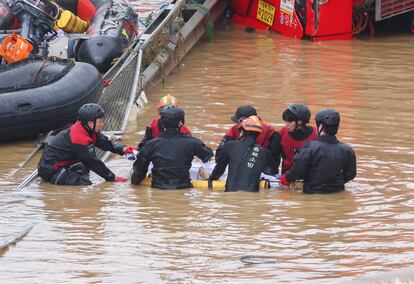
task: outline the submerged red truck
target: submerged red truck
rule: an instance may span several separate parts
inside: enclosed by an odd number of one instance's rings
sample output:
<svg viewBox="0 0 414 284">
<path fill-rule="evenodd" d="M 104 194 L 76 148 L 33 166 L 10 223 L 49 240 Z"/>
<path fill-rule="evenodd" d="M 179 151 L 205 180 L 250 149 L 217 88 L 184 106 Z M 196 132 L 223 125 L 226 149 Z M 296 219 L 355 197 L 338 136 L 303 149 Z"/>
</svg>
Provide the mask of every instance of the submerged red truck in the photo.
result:
<svg viewBox="0 0 414 284">
<path fill-rule="evenodd" d="M 236 0 L 232 2 L 233 15 L 232 17 L 234 22 L 256 29 L 269 29 L 290 37 L 297 38 L 309 37 L 312 40 L 316 41 L 332 39 L 351 39 L 353 35 L 357 34 L 370 24 L 371 30 L 374 22 L 379 22 L 385 19 L 409 12 L 414 11 L 414 0 Z"/>
</svg>

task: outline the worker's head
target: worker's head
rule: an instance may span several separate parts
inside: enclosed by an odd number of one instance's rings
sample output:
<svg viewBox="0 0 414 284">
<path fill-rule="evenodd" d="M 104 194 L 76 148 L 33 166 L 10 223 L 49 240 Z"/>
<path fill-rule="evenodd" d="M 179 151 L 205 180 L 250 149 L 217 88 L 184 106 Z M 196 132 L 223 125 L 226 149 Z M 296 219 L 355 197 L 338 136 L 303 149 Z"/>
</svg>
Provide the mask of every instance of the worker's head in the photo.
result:
<svg viewBox="0 0 414 284">
<path fill-rule="evenodd" d="M 235 113 L 231 118 L 232 121 L 240 125 L 241 121 L 246 118 L 255 115 L 257 115 L 256 109 L 253 106 L 249 105 L 244 105 L 239 107 L 238 107 Z"/>
<path fill-rule="evenodd" d="M 241 122 L 240 129 L 241 136 L 253 136 L 257 137 L 261 133 L 263 132 L 263 128 L 261 120 L 258 116 L 254 115 L 246 118 Z"/>
<path fill-rule="evenodd" d="M 305 127 L 307 123 L 309 123 L 311 117 L 311 113 L 307 106 L 303 104 L 297 103 L 292 103 L 294 104 L 289 104 L 287 108 L 283 113 L 282 117 L 285 122 L 285 126 L 289 132 L 293 132 L 301 128 Z"/>
<path fill-rule="evenodd" d="M 337 134 L 340 122 L 340 115 L 335 109 L 331 108 L 327 108 L 322 110 L 316 115 L 315 119 L 318 131 L 318 133 L 319 137 L 322 133 L 326 135 L 333 136 Z"/>
<path fill-rule="evenodd" d="M 163 107 L 168 106 L 178 106 L 178 101 L 175 97 L 170 95 L 165 95 L 167 96 L 162 97 L 159 101 L 157 105 L 157 110 L 160 112 Z"/>
<path fill-rule="evenodd" d="M 101 131 L 104 125 L 104 112 L 103 108 L 99 105 L 94 103 L 90 103 L 82 105 L 78 111 L 78 115 L 77 120 L 81 122 L 82 124 L 88 131 L 93 133 L 93 132 L 97 133 Z"/>
<path fill-rule="evenodd" d="M 185 121 L 185 114 L 183 110 L 177 106 L 168 105 L 168 106 L 163 107 L 160 112 L 161 120 L 163 124 L 165 129 L 172 128 L 180 128 L 184 125 Z"/>
</svg>

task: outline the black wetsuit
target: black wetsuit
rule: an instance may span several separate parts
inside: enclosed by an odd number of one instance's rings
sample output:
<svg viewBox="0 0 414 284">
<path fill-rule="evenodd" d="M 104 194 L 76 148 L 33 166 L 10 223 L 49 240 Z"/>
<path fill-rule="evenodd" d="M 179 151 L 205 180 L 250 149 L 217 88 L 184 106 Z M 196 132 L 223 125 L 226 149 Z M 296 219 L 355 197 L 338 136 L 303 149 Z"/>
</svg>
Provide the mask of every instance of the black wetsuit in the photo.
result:
<svg viewBox="0 0 414 284">
<path fill-rule="evenodd" d="M 163 189 L 172 189 L 191 188 L 192 186 L 189 171 L 191 167 L 194 156 L 200 158 L 203 162 L 207 162 L 213 155 L 212 150 L 204 145 L 199 139 L 184 134 L 180 134 L 177 129 L 170 128 L 162 132 L 160 136 L 147 142 L 138 155 L 137 159 L 134 163 L 133 168 L 133 173 L 131 179 L 132 183 L 136 185 L 140 183 L 145 177 L 147 173 L 150 161 L 153 163 L 152 174 L 152 187 Z"/>
<path fill-rule="evenodd" d="M 277 164 L 269 150 L 257 144 L 256 143 L 256 136 L 246 136 L 237 141 L 229 141 L 223 145 L 222 150 L 216 156 L 216 165 L 210 177 L 211 180 L 217 180 L 224 172 L 227 165 L 229 165 L 228 174 L 226 182 L 226 191 L 236 191 L 240 190 L 245 191 L 255 192 L 259 191 L 259 187 L 261 172 L 271 175 L 277 174 Z"/>
<path fill-rule="evenodd" d="M 262 121 L 263 133 L 257 136 L 256 140 L 256 144 L 268 149 L 272 155 L 274 159 L 277 164 L 277 168 L 279 167 L 282 150 L 281 137 L 279 133 L 272 127 L 266 123 Z M 216 150 L 216 159 L 225 144 L 230 141 L 236 141 L 239 139 L 240 133 L 237 125 L 233 125 L 230 129 L 227 130 Z"/>
<path fill-rule="evenodd" d="M 344 190 L 344 184 L 352 180 L 357 175 L 356 166 L 356 157 L 355 153 L 351 147 L 343 143 L 339 142 L 335 136 L 320 136 L 315 140 L 305 143 L 300 152 L 295 156 L 293 165 L 285 175 L 288 182 L 292 182 L 299 179 L 304 179 L 303 193 L 327 193 L 338 192 Z"/>
<path fill-rule="evenodd" d="M 66 185 L 87 185 L 92 184 L 88 177 L 90 169 L 107 181 L 115 181 L 115 176 L 96 155 L 95 150 L 95 146 L 105 151 L 110 151 L 122 155 L 124 154 L 123 150 L 125 146 L 116 142 L 110 140 L 104 135 L 100 133 L 96 134 L 90 134 L 78 120 L 75 124 L 59 133 L 44 150 L 38 165 L 38 173 L 41 178 L 53 184 Z"/>
</svg>

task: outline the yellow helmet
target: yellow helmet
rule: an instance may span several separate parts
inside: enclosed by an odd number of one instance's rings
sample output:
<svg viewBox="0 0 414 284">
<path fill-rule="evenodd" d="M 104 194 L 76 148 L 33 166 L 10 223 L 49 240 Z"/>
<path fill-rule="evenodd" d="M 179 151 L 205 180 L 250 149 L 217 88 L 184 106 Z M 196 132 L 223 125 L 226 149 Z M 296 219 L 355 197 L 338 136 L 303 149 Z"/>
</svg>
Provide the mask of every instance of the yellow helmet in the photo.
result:
<svg viewBox="0 0 414 284">
<path fill-rule="evenodd" d="M 241 124 L 243 130 L 244 129 L 246 131 L 251 131 L 255 132 L 262 133 L 263 131 L 262 123 L 260 118 L 254 115 L 243 120 Z"/>
<path fill-rule="evenodd" d="M 161 108 L 168 105 L 174 106 L 178 106 L 178 101 L 175 97 L 170 95 L 167 95 L 163 97 L 159 100 L 158 106 L 157 104 L 157 109 L 160 110 L 160 108 Z"/>
</svg>

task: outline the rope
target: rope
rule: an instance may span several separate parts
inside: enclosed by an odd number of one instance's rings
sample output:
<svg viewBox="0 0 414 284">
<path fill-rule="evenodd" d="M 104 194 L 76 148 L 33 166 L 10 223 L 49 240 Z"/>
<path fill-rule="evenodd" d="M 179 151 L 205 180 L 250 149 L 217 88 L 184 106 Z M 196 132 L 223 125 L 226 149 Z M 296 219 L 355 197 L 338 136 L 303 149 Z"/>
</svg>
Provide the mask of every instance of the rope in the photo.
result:
<svg viewBox="0 0 414 284">
<path fill-rule="evenodd" d="M 117 22 L 125 18 L 126 19 L 128 20 L 129 18 L 128 12 L 129 2 L 128 0 L 115 0 L 112 2 L 111 9 L 110 8 L 111 12 L 109 19 L 104 19 L 103 24 L 103 26 L 100 33 L 104 33 L 108 30 L 113 28 L 117 28 L 118 24 Z M 113 13 L 116 13 L 117 16 L 111 17 L 112 14 Z"/>
<path fill-rule="evenodd" d="M 31 83 L 35 83 L 38 77 L 42 70 L 46 67 L 46 63 L 48 62 L 48 58 L 46 58 L 43 62 L 39 69 L 33 78 Z"/>
</svg>

